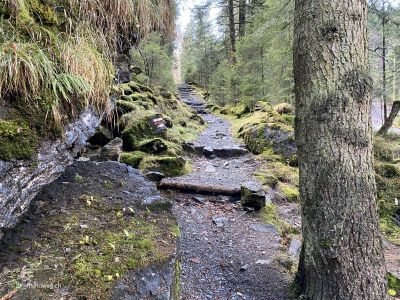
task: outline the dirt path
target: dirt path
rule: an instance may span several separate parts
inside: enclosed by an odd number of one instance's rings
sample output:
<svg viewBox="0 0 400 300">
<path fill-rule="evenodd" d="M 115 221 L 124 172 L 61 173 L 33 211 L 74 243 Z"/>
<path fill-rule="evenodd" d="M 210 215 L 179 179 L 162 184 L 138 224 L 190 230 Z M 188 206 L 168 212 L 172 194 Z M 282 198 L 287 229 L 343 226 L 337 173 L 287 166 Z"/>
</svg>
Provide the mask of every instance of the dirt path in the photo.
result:
<svg viewBox="0 0 400 300">
<path fill-rule="evenodd" d="M 174 211 L 178 217 L 181 234 L 181 299 L 196 300 L 215 299 L 285 299 L 290 278 L 288 273 L 276 258 L 282 255 L 280 237 L 274 226 L 265 224 L 262 220 L 262 214 L 250 213 L 243 211 L 238 204 L 235 197 L 218 195 L 212 196 L 205 196 L 166 191 L 175 201 Z M 212 115 L 204 114 L 204 118 L 208 124 L 207 128 L 192 145 L 195 149 L 203 149 L 205 155 L 195 155 L 192 159 L 193 163 L 192 172 L 188 175 L 170 180 L 184 184 L 195 184 L 220 185 L 236 188 L 246 181 L 257 183 L 251 174 L 258 166 L 252 154 L 247 153 L 232 137 L 229 122 Z M 189 88 L 184 87 L 180 89 L 182 99 L 201 113 L 205 109 Z"/>
</svg>

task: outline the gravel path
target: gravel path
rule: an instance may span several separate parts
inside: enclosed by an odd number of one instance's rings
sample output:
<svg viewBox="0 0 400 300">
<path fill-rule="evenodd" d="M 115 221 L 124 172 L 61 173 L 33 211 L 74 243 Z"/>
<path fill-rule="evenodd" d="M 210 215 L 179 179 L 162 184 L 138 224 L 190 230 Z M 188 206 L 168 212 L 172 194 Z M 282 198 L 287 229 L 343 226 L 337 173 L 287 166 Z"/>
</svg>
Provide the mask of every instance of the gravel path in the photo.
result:
<svg viewBox="0 0 400 300">
<path fill-rule="evenodd" d="M 181 299 L 194 300 L 256 299 L 279 300 L 286 299 L 288 286 L 291 279 L 289 274 L 276 258 L 282 256 L 281 241 L 279 235 L 274 227 L 263 223 L 261 214 L 244 212 L 236 202 L 237 199 L 227 196 L 205 196 L 166 191 L 166 196 L 175 200 L 174 211 L 178 218 L 181 234 Z M 247 152 L 234 157 L 216 157 L 212 155 L 207 158 L 202 155 L 192 156 L 193 166 L 191 174 L 173 179 L 182 183 L 200 182 L 206 184 L 212 184 L 236 187 L 247 181 L 255 181 L 251 174 L 259 166 L 253 156 Z M 231 135 L 229 122 L 215 116 L 203 113 L 204 120 L 208 123 L 208 127 L 193 144 L 199 147 L 205 147 L 217 149 L 227 147 L 238 148 L 242 147 Z M 184 87 L 180 89 L 183 101 L 191 105 L 201 113 L 203 108 L 199 100 L 190 89 Z"/>
</svg>

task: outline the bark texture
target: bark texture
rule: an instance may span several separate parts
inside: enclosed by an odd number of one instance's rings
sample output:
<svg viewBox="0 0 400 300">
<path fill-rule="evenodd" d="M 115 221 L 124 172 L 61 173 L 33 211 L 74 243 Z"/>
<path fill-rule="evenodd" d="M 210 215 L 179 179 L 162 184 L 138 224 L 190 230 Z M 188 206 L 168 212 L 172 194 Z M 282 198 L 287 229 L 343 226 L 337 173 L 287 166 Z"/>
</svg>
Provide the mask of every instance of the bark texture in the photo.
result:
<svg viewBox="0 0 400 300">
<path fill-rule="evenodd" d="M 383 125 L 379 130 L 377 133 L 380 135 L 384 135 L 388 133 L 389 130 L 392 126 L 396 117 L 398 114 L 400 110 L 400 101 L 396 101 L 394 102 L 393 103 L 392 108 L 389 116 L 385 121 Z"/>
<path fill-rule="evenodd" d="M 231 59 L 233 63 L 236 63 L 236 30 L 235 25 L 234 6 L 234 1 L 232 0 L 228 0 L 228 14 L 229 30 L 229 34 L 231 50 Z"/>
<path fill-rule="evenodd" d="M 368 67 L 367 16 L 367 3 L 363 0 L 296 0 L 295 15 L 295 34 L 294 65 L 296 108 L 296 135 L 300 172 L 300 189 L 302 205 L 302 228 L 304 240 L 300 260 L 298 280 L 304 299 L 343 300 L 376 300 L 386 299 L 385 267 L 376 206 L 374 171 L 372 161 L 372 130 L 370 114 L 372 85 Z"/>
<path fill-rule="evenodd" d="M 246 21 L 247 7 L 246 0 L 239 0 L 239 35 L 240 37 L 244 37 L 246 32 Z"/>
</svg>

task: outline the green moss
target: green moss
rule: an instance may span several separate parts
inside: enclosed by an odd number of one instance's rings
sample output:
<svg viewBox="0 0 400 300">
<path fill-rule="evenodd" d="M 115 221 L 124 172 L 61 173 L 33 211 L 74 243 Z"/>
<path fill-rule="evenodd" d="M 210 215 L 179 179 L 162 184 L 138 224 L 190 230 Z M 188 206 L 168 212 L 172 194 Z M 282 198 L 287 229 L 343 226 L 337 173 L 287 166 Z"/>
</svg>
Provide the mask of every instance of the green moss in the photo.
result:
<svg viewBox="0 0 400 300">
<path fill-rule="evenodd" d="M 278 113 L 282 115 L 285 114 L 292 114 L 294 113 L 294 109 L 292 105 L 289 103 L 281 103 L 277 105 L 272 108 Z"/>
<path fill-rule="evenodd" d="M 286 184 L 280 183 L 278 186 L 278 190 L 280 191 L 287 201 L 292 202 L 298 202 L 299 198 L 299 192 L 297 188 L 293 186 Z"/>
<path fill-rule="evenodd" d="M 182 157 L 160 156 L 161 157 L 153 156 L 147 156 L 141 161 L 140 165 L 140 169 L 152 171 L 157 171 L 162 173 L 167 176 L 177 176 L 185 174 L 187 172 L 188 168 L 186 160 Z"/>
<path fill-rule="evenodd" d="M 285 221 L 280 218 L 277 207 L 273 204 L 272 203 L 268 203 L 260 212 L 262 216 L 265 223 L 274 225 L 282 237 L 287 237 L 288 235 L 297 234 L 299 233 L 297 229 Z"/>
<path fill-rule="evenodd" d="M 40 235 L 33 235 L 21 230 L 22 237 L 7 249 L 8 253 L 17 244 L 23 252 L 23 256 L 13 258 L 13 266 L 19 268 L 5 274 L 6 282 L 13 282 L 12 289 L 22 288 L 20 275 L 21 269 L 28 271 L 29 281 L 48 284 L 52 283 L 68 288 L 69 296 L 94 299 L 108 299 L 116 280 L 124 276 L 127 272 L 169 259 L 175 250 L 176 240 L 175 234 L 177 226 L 176 220 L 168 213 L 155 214 L 148 211 L 143 212 L 138 208 L 127 210 L 122 208 L 122 203 L 115 203 L 111 204 L 97 195 L 83 195 L 78 199 L 72 200 L 67 209 L 67 213 L 52 215 L 40 219 L 36 226 L 40 229 Z M 32 290 L 35 299 L 50 299 L 51 290 Z"/>
<path fill-rule="evenodd" d="M 391 242 L 397 245 L 400 245 L 400 228 L 391 218 L 391 216 L 386 214 L 387 215 L 381 215 L 379 221 L 380 229 L 387 239 Z"/>
<path fill-rule="evenodd" d="M 59 23 L 58 18 L 58 16 L 55 10 L 54 6 L 51 5 L 39 0 L 25 0 L 25 2 L 30 11 L 32 15 L 37 21 L 37 22 L 41 24 L 52 25 L 56 25 Z"/>
<path fill-rule="evenodd" d="M 267 172 L 264 172 L 260 171 L 253 174 L 259 179 L 259 181 L 263 184 L 268 186 L 271 188 L 276 188 L 279 182 L 278 178 L 275 176 Z"/>
<path fill-rule="evenodd" d="M 396 277 L 396 276 L 389 272 L 387 275 L 388 285 L 389 290 L 393 290 L 395 293 L 392 292 L 392 296 L 400 295 L 400 279 Z"/>
<path fill-rule="evenodd" d="M 0 159 L 8 161 L 16 159 L 30 159 L 35 153 L 38 139 L 35 131 L 31 130 L 29 126 L 24 122 L 20 120 L 8 120 L 0 119 Z"/>
<path fill-rule="evenodd" d="M 118 111 L 124 113 L 122 114 L 127 113 L 134 111 L 137 111 L 141 109 L 141 108 L 138 107 L 138 105 L 129 101 L 121 100 L 117 100 L 116 102 L 116 106 Z"/>
<path fill-rule="evenodd" d="M 147 154 L 143 152 L 139 151 L 134 151 L 136 152 L 126 152 L 122 153 L 121 160 L 123 163 L 130 165 L 135 168 L 138 168 L 140 164 L 140 163 L 143 159 L 143 158 L 147 156 Z"/>
<path fill-rule="evenodd" d="M 174 285 L 173 296 L 172 300 L 178 300 L 180 299 L 181 289 L 181 283 L 180 279 L 181 271 L 181 264 L 179 260 L 177 260 L 175 264 L 174 277 Z"/>
<path fill-rule="evenodd" d="M 279 181 L 290 184 L 296 186 L 298 186 L 299 182 L 299 177 L 298 168 L 292 167 L 284 163 L 278 161 L 276 162 L 270 162 L 267 166 L 268 169 L 271 173 L 272 174 L 277 177 Z"/>
<path fill-rule="evenodd" d="M 398 165 L 389 163 L 376 163 L 375 165 L 375 169 L 378 174 L 384 177 L 389 178 L 393 178 L 399 175 L 400 175 L 400 169 Z"/>
</svg>

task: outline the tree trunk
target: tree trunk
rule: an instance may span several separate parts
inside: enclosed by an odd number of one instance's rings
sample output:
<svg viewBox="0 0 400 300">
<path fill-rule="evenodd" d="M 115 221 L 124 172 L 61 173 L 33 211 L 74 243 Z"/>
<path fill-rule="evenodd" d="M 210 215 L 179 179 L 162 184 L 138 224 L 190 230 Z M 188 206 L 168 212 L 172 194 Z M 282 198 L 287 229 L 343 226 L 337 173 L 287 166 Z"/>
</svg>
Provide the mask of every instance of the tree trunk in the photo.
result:
<svg viewBox="0 0 400 300">
<path fill-rule="evenodd" d="M 384 121 L 385 123 L 388 116 L 387 109 L 387 98 L 386 77 L 386 48 L 386 29 L 385 31 L 386 23 L 386 16 L 385 5 L 385 1 L 383 1 L 383 8 L 382 29 L 382 97 L 383 101 L 384 117 Z"/>
<path fill-rule="evenodd" d="M 240 37 L 244 37 L 245 36 L 246 28 L 246 8 L 247 10 L 246 4 L 246 0 L 239 0 L 239 35 Z"/>
<path fill-rule="evenodd" d="M 229 28 L 229 32 L 231 51 L 231 57 L 232 63 L 236 64 L 236 32 L 235 27 L 234 8 L 234 1 L 232 0 L 228 0 L 228 14 Z"/>
<path fill-rule="evenodd" d="M 376 206 L 374 171 L 372 161 L 372 130 L 370 117 L 372 81 L 369 75 L 368 63 L 367 18 L 367 4 L 365 0 L 296 0 L 295 13 L 294 75 L 295 79 L 296 111 L 296 136 L 300 173 L 300 191 L 302 206 L 302 222 L 303 244 L 298 277 L 299 291 L 306 299 L 319 300 L 369 300 L 386 299 L 386 272 Z"/>
<path fill-rule="evenodd" d="M 384 123 L 377 133 L 379 135 L 383 135 L 387 134 L 389 130 L 392 126 L 394 121 L 400 110 L 400 101 L 394 101 L 392 107 L 389 117 L 387 118 L 386 119 Z"/>
</svg>

